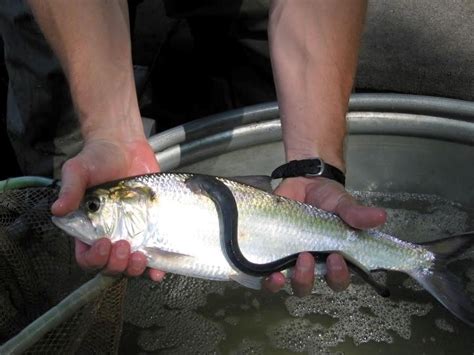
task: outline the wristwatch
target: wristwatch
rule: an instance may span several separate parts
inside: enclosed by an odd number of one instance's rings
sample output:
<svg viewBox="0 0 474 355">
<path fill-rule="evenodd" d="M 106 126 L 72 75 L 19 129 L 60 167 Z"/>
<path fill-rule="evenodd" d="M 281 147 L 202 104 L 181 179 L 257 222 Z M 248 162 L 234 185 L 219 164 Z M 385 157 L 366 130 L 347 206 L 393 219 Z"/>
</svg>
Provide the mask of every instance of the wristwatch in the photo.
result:
<svg viewBox="0 0 474 355">
<path fill-rule="evenodd" d="M 345 175 L 341 170 L 325 162 L 319 158 L 311 158 L 313 159 L 293 160 L 276 168 L 271 174 L 271 178 L 274 179 L 294 177 L 317 177 L 319 176 L 328 178 L 336 181 L 345 186 Z"/>
</svg>

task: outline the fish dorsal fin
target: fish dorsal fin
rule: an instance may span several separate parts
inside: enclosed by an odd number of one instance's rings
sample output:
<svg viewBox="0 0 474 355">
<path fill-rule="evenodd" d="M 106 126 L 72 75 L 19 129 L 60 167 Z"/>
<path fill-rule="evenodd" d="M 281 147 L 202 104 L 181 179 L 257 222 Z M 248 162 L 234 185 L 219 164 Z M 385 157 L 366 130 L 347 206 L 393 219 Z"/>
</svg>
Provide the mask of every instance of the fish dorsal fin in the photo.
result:
<svg viewBox="0 0 474 355">
<path fill-rule="evenodd" d="M 269 193 L 273 193 L 273 189 L 271 183 L 272 180 L 270 176 L 262 175 L 251 175 L 247 176 L 237 176 L 229 177 L 228 179 L 241 183 L 248 185 L 267 192 Z"/>
</svg>

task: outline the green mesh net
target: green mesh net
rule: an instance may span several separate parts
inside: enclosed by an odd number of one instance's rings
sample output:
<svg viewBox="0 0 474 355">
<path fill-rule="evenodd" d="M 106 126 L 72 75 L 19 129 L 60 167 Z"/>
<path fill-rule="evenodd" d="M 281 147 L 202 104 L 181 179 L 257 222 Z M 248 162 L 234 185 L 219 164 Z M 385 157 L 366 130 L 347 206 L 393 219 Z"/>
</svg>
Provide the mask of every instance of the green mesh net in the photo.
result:
<svg viewBox="0 0 474 355">
<path fill-rule="evenodd" d="M 12 338 L 33 321 L 56 305 L 68 295 L 95 275 L 83 272 L 75 263 L 73 240 L 55 227 L 51 222 L 50 207 L 57 195 L 59 189 L 52 187 L 36 187 L 9 190 L 0 194 L 0 342 L 3 343 Z M 122 311 L 126 285 L 126 279 L 119 279 L 113 285 L 89 302 L 27 349 L 25 353 L 117 353 L 122 325 Z"/>
</svg>

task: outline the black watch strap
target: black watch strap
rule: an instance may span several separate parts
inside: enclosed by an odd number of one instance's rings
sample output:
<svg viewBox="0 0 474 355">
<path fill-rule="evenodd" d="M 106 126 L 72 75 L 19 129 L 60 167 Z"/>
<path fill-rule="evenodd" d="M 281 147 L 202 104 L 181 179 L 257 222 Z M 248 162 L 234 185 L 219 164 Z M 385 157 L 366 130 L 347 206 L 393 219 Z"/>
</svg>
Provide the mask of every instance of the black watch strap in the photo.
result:
<svg viewBox="0 0 474 355">
<path fill-rule="evenodd" d="M 273 171 L 271 175 L 272 179 L 295 177 L 314 177 L 319 176 L 328 178 L 336 181 L 345 186 L 345 176 L 342 171 L 318 158 L 312 158 L 314 159 L 294 160 L 280 166 Z"/>
</svg>

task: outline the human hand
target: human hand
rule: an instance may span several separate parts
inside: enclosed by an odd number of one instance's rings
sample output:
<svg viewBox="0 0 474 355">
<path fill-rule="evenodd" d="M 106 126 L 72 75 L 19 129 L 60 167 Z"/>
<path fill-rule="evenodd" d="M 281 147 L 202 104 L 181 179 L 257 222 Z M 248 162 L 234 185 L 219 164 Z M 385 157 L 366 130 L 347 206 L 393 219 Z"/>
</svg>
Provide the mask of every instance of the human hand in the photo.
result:
<svg viewBox="0 0 474 355">
<path fill-rule="evenodd" d="M 386 220 L 386 213 L 383 209 L 363 206 L 359 205 L 343 186 L 335 181 L 325 178 L 299 178 L 284 179 L 275 191 L 276 194 L 313 205 L 324 210 L 336 213 L 349 225 L 358 229 L 368 229 L 384 224 Z M 291 280 L 293 290 L 297 296 L 302 297 L 310 294 L 313 287 L 315 261 L 310 253 L 300 253 Z M 341 291 L 347 288 L 350 282 L 350 278 L 347 266 L 342 256 L 333 252 L 327 259 L 327 270 L 326 280 L 330 288 L 336 291 Z M 285 278 L 282 273 L 274 273 L 264 280 L 263 287 L 272 292 L 277 292 L 284 286 Z"/>
<path fill-rule="evenodd" d="M 130 176 L 155 172 L 160 170 L 153 151 L 144 137 L 140 137 L 134 140 L 120 140 L 107 137 L 86 140 L 82 151 L 76 156 L 65 163 L 62 169 L 62 182 L 59 197 L 52 207 L 52 214 L 62 216 L 78 208 L 85 191 L 87 187 L 105 182 Z M 137 276 L 142 274 L 146 267 L 146 258 L 142 253 L 138 252 L 131 253 L 129 243 L 125 241 L 118 241 L 112 245 L 109 239 L 105 238 L 98 241 L 91 247 L 75 239 L 75 253 L 78 264 L 85 269 L 96 269 L 103 268 L 104 273 L 115 274 L 124 272 L 130 276 Z M 155 281 L 161 281 L 164 276 L 164 272 L 153 269 L 149 269 L 149 277 Z"/>
</svg>

